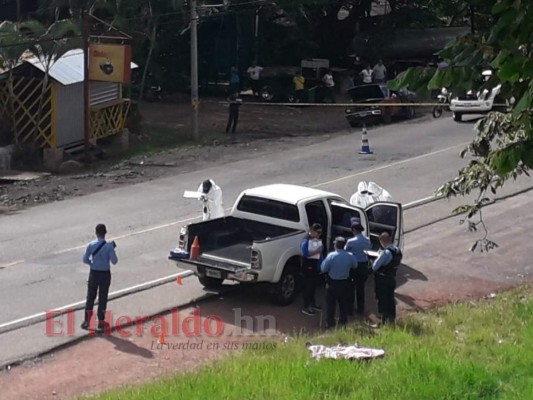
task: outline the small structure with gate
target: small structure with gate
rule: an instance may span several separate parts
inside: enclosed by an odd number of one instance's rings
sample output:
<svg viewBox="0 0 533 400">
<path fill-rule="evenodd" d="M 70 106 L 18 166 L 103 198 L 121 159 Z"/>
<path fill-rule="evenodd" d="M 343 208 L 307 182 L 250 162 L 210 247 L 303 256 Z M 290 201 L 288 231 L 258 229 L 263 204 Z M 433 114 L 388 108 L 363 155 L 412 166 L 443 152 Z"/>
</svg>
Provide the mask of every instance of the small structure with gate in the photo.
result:
<svg viewBox="0 0 533 400">
<path fill-rule="evenodd" d="M 28 56 L 12 70 L 12 85 L 9 84 L 8 71 L 0 76 L 0 119 L 10 124 L 18 143 L 31 143 L 41 148 L 64 149 L 82 144 L 84 140 L 84 55 L 82 49 L 75 49 L 66 53 L 54 63 L 48 72 L 49 80 L 45 83 L 45 66 L 35 55 Z M 123 97 L 121 83 L 89 81 L 89 101 L 90 125 L 89 140 L 93 141 L 122 132 L 125 126 L 126 118 L 130 108 L 130 100 Z M 131 62 L 131 68 L 137 68 L 135 64 Z"/>
</svg>

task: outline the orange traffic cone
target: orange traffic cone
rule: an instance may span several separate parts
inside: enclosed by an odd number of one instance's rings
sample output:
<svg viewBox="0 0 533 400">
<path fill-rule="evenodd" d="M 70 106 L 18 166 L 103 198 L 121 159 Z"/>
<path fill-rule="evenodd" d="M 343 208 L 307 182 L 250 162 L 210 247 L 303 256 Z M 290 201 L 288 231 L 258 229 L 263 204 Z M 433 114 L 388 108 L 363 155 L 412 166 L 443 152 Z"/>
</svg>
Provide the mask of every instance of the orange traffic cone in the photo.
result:
<svg viewBox="0 0 533 400">
<path fill-rule="evenodd" d="M 199 247 L 199 243 L 198 236 L 195 236 L 193 243 L 191 247 L 190 254 L 190 259 L 192 260 L 196 260 L 198 257 L 200 248 Z"/>
<path fill-rule="evenodd" d="M 158 342 L 156 342 L 160 345 L 165 344 L 165 335 L 164 331 L 162 331 L 159 336 L 158 338 Z"/>
<path fill-rule="evenodd" d="M 183 284 L 182 279 L 182 277 L 181 276 L 177 276 L 176 281 L 176 282 L 178 285 L 182 285 Z"/>
</svg>

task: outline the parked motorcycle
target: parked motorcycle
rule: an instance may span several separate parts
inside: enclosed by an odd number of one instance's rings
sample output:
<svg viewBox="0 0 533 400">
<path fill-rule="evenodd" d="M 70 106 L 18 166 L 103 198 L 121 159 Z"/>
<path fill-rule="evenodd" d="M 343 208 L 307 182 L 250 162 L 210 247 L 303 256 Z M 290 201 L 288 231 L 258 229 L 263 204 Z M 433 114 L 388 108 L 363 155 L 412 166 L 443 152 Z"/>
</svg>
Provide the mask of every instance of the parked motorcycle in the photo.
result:
<svg viewBox="0 0 533 400">
<path fill-rule="evenodd" d="M 445 106 L 448 110 L 449 108 L 451 97 L 451 95 L 446 88 L 442 88 L 440 93 L 437 97 L 437 101 L 439 104 L 434 107 L 432 113 L 434 118 L 438 118 L 442 116 Z"/>
<path fill-rule="evenodd" d="M 145 92 L 144 97 L 147 102 L 160 102 L 164 100 L 163 92 L 160 86 L 151 85 L 146 88 Z"/>
</svg>

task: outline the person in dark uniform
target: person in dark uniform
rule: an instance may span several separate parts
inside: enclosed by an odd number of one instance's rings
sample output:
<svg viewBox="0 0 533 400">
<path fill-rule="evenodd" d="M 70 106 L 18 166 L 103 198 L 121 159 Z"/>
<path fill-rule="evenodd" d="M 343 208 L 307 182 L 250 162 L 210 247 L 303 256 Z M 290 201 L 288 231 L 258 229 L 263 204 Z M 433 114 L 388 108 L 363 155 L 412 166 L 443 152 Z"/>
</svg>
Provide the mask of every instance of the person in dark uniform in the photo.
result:
<svg viewBox="0 0 533 400">
<path fill-rule="evenodd" d="M 336 305 L 339 304 L 339 325 L 345 325 L 347 321 L 349 293 L 351 287 L 349 279 L 351 269 L 357 268 L 357 263 L 353 255 L 344 250 L 346 243 L 345 237 L 339 236 L 334 241 L 335 250 L 328 255 L 321 264 L 321 271 L 327 274 L 326 297 L 327 304 L 326 329 L 332 328 L 336 325 L 335 318 Z"/>
<path fill-rule="evenodd" d="M 365 285 L 368 278 L 369 270 L 369 263 L 367 254 L 364 252 L 371 249 L 371 244 L 370 239 L 363 235 L 364 228 L 361 224 L 359 218 L 353 218 L 351 222 L 351 228 L 354 236 L 348 240 L 346 245 L 345 250 L 351 253 L 355 258 L 357 262 L 357 268 L 351 271 L 351 286 L 348 307 L 348 314 L 353 315 L 355 299 L 357 302 L 357 307 L 356 312 L 358 317 L 363 317 L 365 312 Z"/>
<path fill-rule="evenodd" d="M 403 256 L 401 251 L 397 246 L 393 244 L 390 236 L 386 231 L 379 236 L 380 243 L 383 249 L 380 253 L 379 257 L 375 260 L 372 266 L 375 276 L 375 292 L 378 305 L 378 311 L 381 315 L 382 324 L 390 323 L 394 323 L 396 318 L 396 305 L 394 295 L 396 287 L 396 271 L 401 262 Z"/>
<path fill-rule="evenodd" d="M 242 104 L 242 99 L 239 98 L 237 93 L 233 93 L 229 98 L 229 113 L 228 122 L 226 128 L 226 133 L 230 132 L 235 133 L 239 118 L 239 109 Z"/>
<path fill-rule="evenodd" d="M 111 281 L 110 263 L 116 266 L 118 259 L 115 250 L 115 242 L 106 242 L 105 237 L 107 232 L 105 224 L 98 224 L 95 229 L 96 239 L 88 244 L 83 257 L 83 263 L 88 264 L 90 267 L 84 321 L 80 328 L 87 330 L 89 327 L 95 300 L 98 293 L 98 307 L 97 314 L 98 322 L 96 330 L 97 333 L 103 333 L 104 327 L 105 314 L 107 306 L 108 294 Z"/>
<path fill-rule="evenodd" d="M 301 312 L 307 315 L 314 316 L 316 312 L 321 310 L 320 306 L 316 305 L 315 294 L 319 271 L 320 264 L 323 259 L 323 244 L 320 238 L 322 232 L 322 228 L 320 224 L 316 223 L 312 225 L 308 234 L 302 241 L 300 245 L 301 259 L 301 272 L 303 280 L 303 294 L 304 306 Z"/>
</svg>

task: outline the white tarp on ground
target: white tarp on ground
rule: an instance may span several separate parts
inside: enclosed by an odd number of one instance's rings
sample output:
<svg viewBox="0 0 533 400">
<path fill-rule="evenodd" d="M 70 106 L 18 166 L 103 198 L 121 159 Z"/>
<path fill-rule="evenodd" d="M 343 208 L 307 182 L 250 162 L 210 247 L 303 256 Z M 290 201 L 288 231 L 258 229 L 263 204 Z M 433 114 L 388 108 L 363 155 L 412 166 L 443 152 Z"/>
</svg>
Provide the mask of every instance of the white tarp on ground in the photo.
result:
<svg viewBox="0 0 533 400">
<path fill-rule="evenodd" d="M 364 209 L 369 205 L 375 202 L 382 201 L 392 201 L 392 197 L 389 192 L 374 182 L 359 181 L 357 192 L 356 192 L 351 196 L 350 200 L 350 204 Z"/>
<path fill-rule="evenodd" d="M 323 345 L 312 345 L 308 344 L 308 348 L 311 352 L 311 357 L 319 361 L 322 358 L 355 360 L 367 359 L 381 357 L 386 353 L 383 349 L 378 349 L 359 347 L 358 344 L 348 345 L 337 345 L 332 347 L 328 347 Z"/>
</svg>

